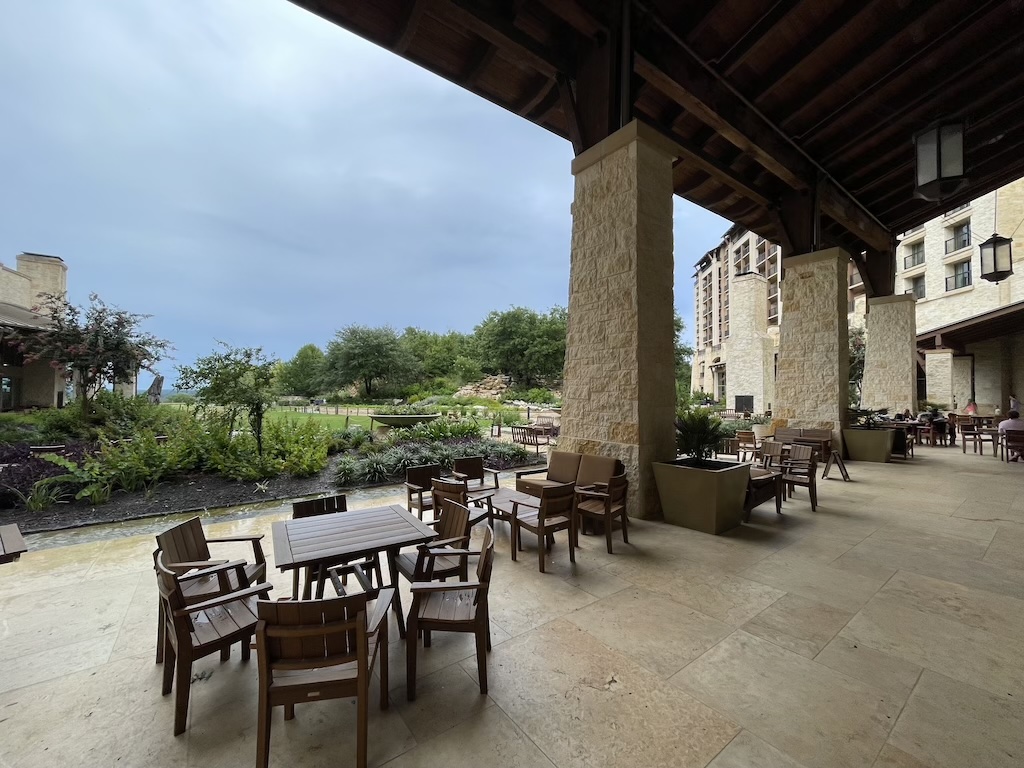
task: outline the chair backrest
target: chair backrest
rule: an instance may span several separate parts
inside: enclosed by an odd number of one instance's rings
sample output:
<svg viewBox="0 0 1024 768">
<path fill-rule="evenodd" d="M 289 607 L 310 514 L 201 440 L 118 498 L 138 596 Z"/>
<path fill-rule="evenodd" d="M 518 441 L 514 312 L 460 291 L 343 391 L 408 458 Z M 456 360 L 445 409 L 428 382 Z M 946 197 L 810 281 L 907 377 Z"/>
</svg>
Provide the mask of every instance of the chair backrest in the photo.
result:
<svg viewBox="0 0 1024 768">
<path fill-rule="evenodd" d="M 463 476 L 468 480 L 484 480 L 484 456 L 472 456 L 454 459 L 453 464 L 453 472 L 457 473 Z"/>
<path fill-rule="evenodd" d="M 165 554 L 165 562 L 172 563 L 195 562 L 210 560 L 211 556 L 204 532 L 200 520 L 196 517 L 179 524 L 161 533 L 156 536 L 157 547 Z"/>
<path fill-rule="evenodd" d="M 1004 447 L 1018 449 L 1024 446 L 1024 430 L 1010 430 L 1008 429 L 1003 432 Z"/>
<path fill-rule="evenodd" d="M 740 441 L 736 438 L 723 438 L 720 442 L 717 452 L 718 454 L 733 455 L 739 456 L 740 450 Z"/>
<path fill-rule="evenodd" d="M 547 416 L 539 416 L 535 418 L 534 424 L 538 426 L 554 426 L 554 421 L 553 417 Z"/>
<path fill-rule="evenodd" d="M 577 453 L 559 451 L 551 451 L 549 457 L 547 479 L 562 483 L 576 483 L 583 455 Z"/>
<path fill-rule="evenodd" d="M 628 492 L 628 480 L 627 476 L 624 472 L 613 476 L 609 479 L 607 491 L 609 495 L 612 508 L 618 506 L 625 506 Z"/>
<path fill-rule="evenodd" d="M 468 504 L 468 484 L 464 481 L 449 481 L 437 479 L 432 479 L 431 484 L 434 510 L 440 509 L 445 499 L 456 502 L 464 506 Z"/>
<path fill-rule="evenodd" d="M 790 459 L 797 461 L 809 461 L 813 459 L 814 447 L 809 445 L 797 444 L 795 443 L 790 446 Z"/>
<path fill-rule="evenodd" d="M 801 430 L 801 436 L 817 440 L 830 440 L 833 436 L 832 430 L 815 428 L 813 429 L 809 428 Z"/>
<path fill-rule="evenodd" d="M 410 467 L 406 470 L 406 482 L 413 484 L 422 488 L 430 488 L 432 479 L 441 477 L 441 468 L 440 464 L 429 464 Z"/>
<path fill-rule="evenodd" d="M 575 478 L 576 484 L 583 486 L 599 483 L 608 483 L 611 477 L 623 471 L 622 463 L 617 458 L 588 454 L 583 454 L 580 459 L 578 472 Z"/>
<path fill-rule="evenodd" d="M 801 430 L 794 428 L 777 428 L 775 431 L 775 439 L 780 442 L 785 443 L 789 443 L 801 436 Z"/>
<path fill-rule="evenodd" d="M 736 433 L 736 438 L 741 446 L 751 446 L 755 444 L 755 436 L 753 431 L 738 430 Z"/>
<path fill-rule="evenodd" d="M 185 562 L 187 560 L 180 560 L 159 548 L 154 555 L 154 562 L 159 592 L 161 600 L 169 610 L 164 612 L 164 618 L 170 626 L 173 621 L 173 611 L 185 607 L 186 603 L 182 592 L 180 583 L 175 573 L 167 567 L 166 563 Z"/>
<path fill-rule="evenodd" d="M 476 566 L 476 575 L 477 579 L 481 585 L 481 588 L 477 595 L 475 602 L 479 602 L 481 598 L 485 600 L 489 589 L 489 582 L 491 577 L 494 553 L 494 545 L 493 533 L 490 527 L 484 526 L 484 530 L 483 539 L 481 543 L 481 553 Z"/>
<path fill-rule="evenodd" d="M 271 682 L 274 669 L 287 670 L 313 669 L 353 662 L 367 664 L 367 640 L 365 632 L 365 616 L 369 594 L 364 592 L 337 598 L 297 601 L 258 601 L 256 635 L 261 681 Z"/>
<path fill-rule="evenodd" d="M 542 526 L 546 518 L 563 515 L 571 515 L 575 494 L 575 487 L 571 485 L 558 485 L 541 487 L 539 514 L 539 522 Z"/>
<path fill-rule="evenodd" d="M 296 519 L 348 511 L 346 495 L 342 494 L 295 502 L 292 505 L 292 518 Z"/>
<path fill-rule="evenodd" d="M 764 440 L 761 445 L 761 455 L 767 465 L 774 464 L 776 459 L 781 459 L 784 451 L 784 444 L 778 441 L 772 440 Z"/>
<path fill-rule="evenodd" d="M 965 421 L 958 420 L 957 425 L 962 434 L 977 434 L 978 430 L 978 425 L 969 418 Z"/>
<path fill-rule="evenodd" d="M 440 540 L 469 536 L 469 527 L 470 512 L 468 507 L 449 498 L 444 498 L 439 505 L 435 505 L 435 509 L 440 509 L 440 515 L 438 523 L 435 529 Z"/>
</svg>

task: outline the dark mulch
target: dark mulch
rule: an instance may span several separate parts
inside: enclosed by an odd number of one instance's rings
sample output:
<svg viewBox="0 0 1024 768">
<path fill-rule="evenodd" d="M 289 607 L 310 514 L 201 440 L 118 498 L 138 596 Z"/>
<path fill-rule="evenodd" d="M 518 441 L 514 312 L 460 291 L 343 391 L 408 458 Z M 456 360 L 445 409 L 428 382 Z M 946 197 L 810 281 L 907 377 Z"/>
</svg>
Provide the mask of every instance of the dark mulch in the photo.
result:
<svg viewBox="0 0 1024 768">
<path fill-rule="evenodd" d="M 233 481 L 216 475 L 197 473 L 160 485 L 151 493 L 117 493 L 105 504 L 93 506 L 79 502 L 58 505 L 39 512 L 28 512 L 24 508 L 0 510 L 0 524 L 17 523 L 24 534 L 78 527 L 96 523 L 107 523 L 222 507 L 289 499 L 334 491 L 333 478 L 336 458 L 318 475 L 306 478 L 283 476 L 258 483 Z"/>
</svg>

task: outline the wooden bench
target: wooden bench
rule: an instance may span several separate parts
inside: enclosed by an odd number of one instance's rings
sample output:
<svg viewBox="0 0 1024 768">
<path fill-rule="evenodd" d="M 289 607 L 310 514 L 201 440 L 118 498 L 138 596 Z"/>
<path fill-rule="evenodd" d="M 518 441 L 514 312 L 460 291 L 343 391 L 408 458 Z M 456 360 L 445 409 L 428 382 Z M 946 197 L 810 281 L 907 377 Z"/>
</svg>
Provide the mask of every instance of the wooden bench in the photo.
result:
<svg viewBox="0 0 1024 768">
<path fill-rule="evenodd" d="M 535 451 L 539 456 L 539 446 L 550 442 L 549 436 L 546 432 L 539 430 L 532 426 L 511 426 L 512 436 L 512 442 L 518 444 L 535 447 Z"/>
<path fill-rule="evenodd" d="M 18 560 L 23 552 L 27 552 L 27 547 L 20 531 L 17 525 L 12 524 L 8 525 L 0 526 L 0 564 L 8 563 Z"/>
</svg>

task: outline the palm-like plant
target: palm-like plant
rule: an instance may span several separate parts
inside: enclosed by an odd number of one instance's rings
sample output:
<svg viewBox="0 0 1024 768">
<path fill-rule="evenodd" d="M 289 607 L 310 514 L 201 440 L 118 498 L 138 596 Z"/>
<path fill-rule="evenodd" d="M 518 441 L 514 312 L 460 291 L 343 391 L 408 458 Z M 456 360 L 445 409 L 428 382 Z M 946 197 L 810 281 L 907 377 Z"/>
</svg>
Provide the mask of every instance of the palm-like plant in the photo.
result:
<svg viewBox="0 0 1024 768">
<path fill-rule="evenodd" d="M 722 421 L 708 410 L 702 409 L 691 409 L 679 413 L 675 423 L 677 431 L 677 447 L 679 452 L 690 455 L 698 466 L 707 464 L 725 435 L 723 431 Z"/>
</svg>

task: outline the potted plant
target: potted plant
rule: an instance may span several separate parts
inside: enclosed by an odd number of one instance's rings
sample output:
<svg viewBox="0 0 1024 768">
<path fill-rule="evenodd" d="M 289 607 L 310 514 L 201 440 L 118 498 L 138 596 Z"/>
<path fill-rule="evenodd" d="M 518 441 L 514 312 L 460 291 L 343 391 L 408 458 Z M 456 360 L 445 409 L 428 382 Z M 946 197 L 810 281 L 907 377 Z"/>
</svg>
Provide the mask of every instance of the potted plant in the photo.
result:
<svg viewBox="0 0 1024 768">
<path fill-rule="evenodd" d="M 718 534 L 740 525 L 743 513 L 743 505 L 750 474 L 750 464 L 718 461 L 711 458 L 724 436 L 721 420 L 705 409 L 691 409 L 679 414 L 676 421 L 678 452 L 687 456 L 671 462 L 654 462 L 653 467 L 665 522 L 712 534 Z"/>
<path fill-rule="evenodd" d="M 774 429 L 771 424 L 771 419 L 770 415 L 754 415 L 751 419 L 752 424 L 751 428 L 754 433 L 756 439 L 759 443 L 774 433 Z"/>
<path fill-rule="evenodd" d="M 891 460 L 895 436 L 895 430 L 883 426 L 880 417 L 887 414 L 887 409 L 851 409 L 849 413 L 851 421 L 851 426 L 842 430 L 843 440 L 849 460 L 885 463 Z"/>
</svg>

